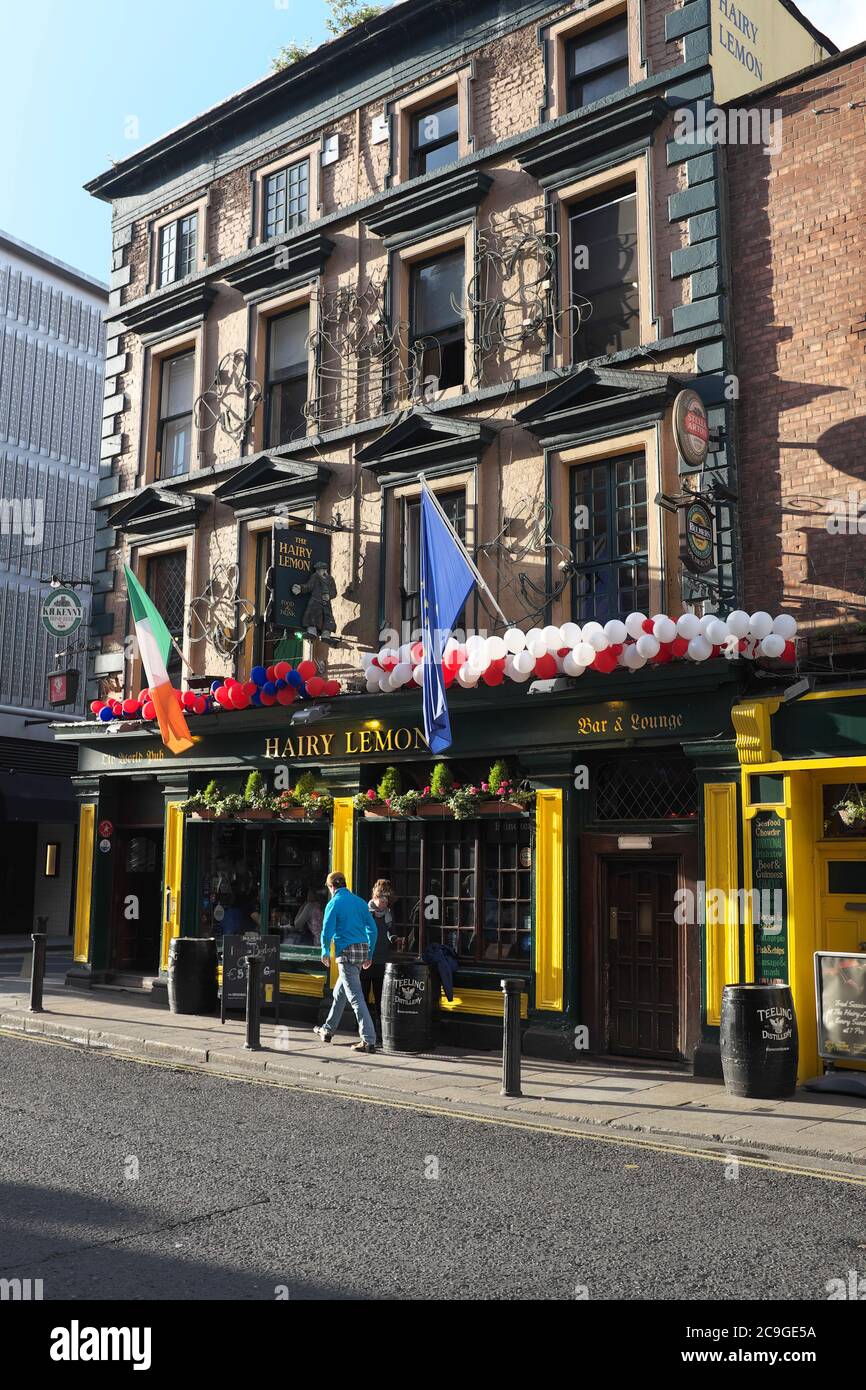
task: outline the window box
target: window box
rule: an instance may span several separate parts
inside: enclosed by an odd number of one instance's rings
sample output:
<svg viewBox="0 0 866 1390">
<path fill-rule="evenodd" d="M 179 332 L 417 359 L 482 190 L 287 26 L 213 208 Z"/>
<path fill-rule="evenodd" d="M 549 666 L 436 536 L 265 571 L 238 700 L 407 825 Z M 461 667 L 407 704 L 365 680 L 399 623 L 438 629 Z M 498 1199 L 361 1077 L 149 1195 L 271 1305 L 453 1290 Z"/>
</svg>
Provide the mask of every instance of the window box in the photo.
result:
<svg viewBox="0 0 866 1390">
<path fill-rule="evenodd" d="M 284 820 L 302 820 L 319 821 L 324 818 L 322 811 L 309 811 L 303 807 L 291 807 L 279 812 L 279 819 Z"/>
<path fill-rule="evenodd" d="M 193 821 L 212 821 L 220 818 L 215 811 L 204 810 L 194 812 L 189 815 L 189 819 Z"/>
<path fill-rule="evenodd" d="M 495 801 L 481 802 L 478 808 L 478 814 L 482 817 L 499 817 L 521 815 L 527 812 L 528 807 L 521 804 L 503 800 L 504 801 Z"/>
<path fill-rule="evenodd" d="M 418 805 L 415 814 L 417 818 L 426 819 L 444 819 L 453 818 L 453 814 L 449 807 L 442 804 L 432 803 Z"/>
</svg>

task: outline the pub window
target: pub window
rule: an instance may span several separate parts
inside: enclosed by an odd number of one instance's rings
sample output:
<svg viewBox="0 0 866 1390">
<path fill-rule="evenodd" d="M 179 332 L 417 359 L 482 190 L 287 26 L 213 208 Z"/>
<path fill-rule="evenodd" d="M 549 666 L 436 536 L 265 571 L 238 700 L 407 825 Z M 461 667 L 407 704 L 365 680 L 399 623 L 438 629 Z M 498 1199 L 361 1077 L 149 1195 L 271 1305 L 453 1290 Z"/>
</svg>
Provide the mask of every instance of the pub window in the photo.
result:
<svg viewBox="0 0 866 1390">
<path fill-rule="evenodd" d="M 463 388 L 465 374 L 465 347 L 464 294 L 465 254 L 462 248 L 412 266 L 410 285 L 410 343 L 415 389 L 425 389 L 432 384 L 433 389 L 443 391 L 453 387 Z"/>
<path fill-rule="evenodd" d="M 157 439 L 157 478 L 163 479 L 178 476 L 190 472 L 192 452 L 195 353 L 190 351 L 163 360 L 160 369 L 160 391 Z"/>
<path fill-rule="evenodd" d="M 459 102 L 456 94 L 443 102 L 411 116 L 410 178 L 432 172 L 454 162 L 459 156 Z"/>
<path fill-rule="evenodd" d="M 571 469 L 572 550 L 575 558 L 575 574 L 573 584 L 573 618 L 580 623 L 593 620 L 604 623 L 627 613 L 649 610 L 648 519 L 646 463 L 643 453 L 612 460 L 601 460 Z"/>
<path fill-rule="evenodd" d="M 627 16 L 623 15 L 609 22 L 590 29 L 566 44 L 566 76 L 567 110 L 571 112 L 623 89 L 629 85 L 628 39 Z"/>
<path fill-rule="evenodd" d="M 180 648 L 183 644 L 185 620 L 186 582 L 186 551 L 173 551 L 147 558 L 144 589 L 163 618 L 169 632 Z M 174 683 L 182 676 L 183 664 L 178 651 L 171 647 L 166 665 L 168 674 Z"/>
<path fill-rule="evenodd" d="M 263 232 L 266 240 L 283 234 L 306 223 L 309 219 L 309 191 L 310 171 L 309 160 L 305 159 L 266 176 L 263 182 L 264 213 L 263 218 Z"/>
<path fill-rule="evenodd" d="M 309 391 L 309 311 L 306 307 L 271 319 L 268 326 L 267 371 L 267 448 L 273 448 L 306 435 L 307 419 L 305 412 Z"/>
<path fill-rule="evenodd" d="M 572 360 L 577 362 L 622 351 L 640 345 L 640 315 L 636 186 L 632 183 L 582 201 L 573 208 L 570 221 L 573 305 Z"/>
<path fill-rule="evenodd" d="M 277 662 L 286 661 L 294 665 L 303 659 L 304 644 L 303 639 L 294 633 L 281 628 L 276 628 L 265 620 L 271 596 L 267 584 L 268 574 L 273 562 L 273 540 L 271 530 L 255 534 L 255 582 L 256 604 L 252 665 L 272 666 Z"/>
<path fill-rule="evenodd" d="M 421 506 L 420 498 L 404 499 L 402 517 L 402 539 L 403 573 L 401 594 L 402 620 L 413 632 L 421 628 L 420 581 Z M 465 542 L 467 509 L 465 489 L 460 489 L 436 494 L 437 499 L 459 538 Z M 458 617 L 454 628 L 462 627 L 462 618 Z"/>
<path fill-rule="evenodd" d="M 639 823 L 652 821 L 693 820 L 698 817 L 699 791 L 694 768 L 684 760 L 669 758 L 664 761 L 652 758 L 620 758 L 613 762 L 601 764 L 594 772 L 593 780 L 595 791 L 595 819 L 600 822 Z"/>
<path fill-rule="evenodd" d="M 198 213 L 194 212 L 162 227 L 159 233 L 159 264 L 158 283 L 159 287 L 181 279 L 190 274 L 196 269 L 197 259 L 198 225 Z"/>
</svg>

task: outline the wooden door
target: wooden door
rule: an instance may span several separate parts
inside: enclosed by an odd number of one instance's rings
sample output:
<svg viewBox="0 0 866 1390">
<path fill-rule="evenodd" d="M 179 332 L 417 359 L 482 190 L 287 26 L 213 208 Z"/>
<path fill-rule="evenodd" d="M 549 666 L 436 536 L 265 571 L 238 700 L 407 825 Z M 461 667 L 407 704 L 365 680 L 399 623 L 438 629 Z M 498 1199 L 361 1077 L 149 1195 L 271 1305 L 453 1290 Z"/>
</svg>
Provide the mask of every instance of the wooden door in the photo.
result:
<svg viewBox="0 0 866 1390">
<path fill-rule="evenodd" d="M 612 1053 L 668 1059 L 679 1057 L 679 928 L 674 919 L 677 872 L 674 862 L 608 863 L 607 868 L 607 931 L 609 1048 Z"/>
<path fill-rule="evenodd" d="M 161 898 L 163 859 L 163 831 L 154 829 L 131 829 L 117 831 L 111 917 L 111 962 L 113 970 L 147 974 L 158 974 L 161 925 Z"/>
</svg>

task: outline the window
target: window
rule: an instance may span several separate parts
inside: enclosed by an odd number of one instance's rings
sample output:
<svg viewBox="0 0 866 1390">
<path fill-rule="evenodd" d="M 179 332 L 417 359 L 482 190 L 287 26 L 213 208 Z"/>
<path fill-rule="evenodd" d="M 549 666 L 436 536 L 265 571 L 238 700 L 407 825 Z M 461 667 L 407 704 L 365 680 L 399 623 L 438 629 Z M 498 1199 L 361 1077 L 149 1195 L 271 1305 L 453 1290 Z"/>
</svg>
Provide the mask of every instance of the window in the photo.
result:
<svg viewBox="0 0 866 1390">
<path fill-rule="evenodd" d="M 572 548 L 577 570 L 574 582 L 573 618 L 578 622 L 593 620 L 603 623 L 634 611 L 649 611 L 648 523 L 646 464 L 643 454 L 612 460 L 604 460 L 574 468 L 571 473 Z"/>
<path fill-rule="evenodd" d="M 612 21 L 590 29 L 566 44 L 566 76 L 567 110 L 573 111 L 627 87 L 629 78 L 627 16 L 623 15 Z"/>
<path fill-rule="evenodd" d="M 638 266 L 637 199 L 634 184 L 600 194 L 577 205 L 571 215 L 571 235 L 573 307 L 572 360 L 576 362 L 607 355 L 640 345 L 641 335 Z"/>
<path fill-rule="evenodd" d="M 430 944 L 450 945 L 464 964 L 509 961 L 511 965 L 529 967 L 531 953 L 532 833 L 530 820 L 516 817 L 486 821 L 417 823 L 395 821 L 370 828 L 370 863 L 376 865 L 376 873 L 390 880 L 394 889 L 394 932 L 411 952 L 421 952 Z M 438 903 L 438 918 L 431 919 L 420 904 Z"/>
<path fill-rule="evenodd" d="M 464 274 L 465 266 L 465 251 L 461 249 L 412 266 L 410 286 L 410 342 L 413 383 L 416 393 L 431 387 L 439 392 L 453 387 L 462 388 L 465 378 Z"/>
<path fill-rule="evenodd" d="M 255 604 L 256 616 L 254 634 L 252 665 L 273 666 L 276 662 L 285 661 L 295 664 L 303 659 L 304 641 L 282 628 L 276 628 L 266 622 L 265 617 L 271 596 L 267 581 L 273 558 L 273 534 L 271 530 L 255 533 Z"/>
<path fill-rule="evenodd" d="M 198 221 L 198 213 L 194 212 L 161 228 L 159 234 L 159 257 L 158 286 L 160 287 L 181 279 L 195 271 L 197 263 Z"/>
<path fill-rule="evenodd" d="M 266 448 L 273 448 L 303 436 L 308 428 L 305 410 L 309 393 L 309 311 L 306 307 L 271 319 L 268 323 Z"/>
<path fill-rule="evenodd" d="M 178 476 L 190 472 L 192 453 L 195 353 L 191 351 L 162 360 L 157 441 L 157 477 L 162 479 Z"/>
<path fill-rule="evenodd" d="M 421 502 L 419 497 L 404 500 L 402 524 L 403 531 L 401 552 L 403 556 L 402 603 L 402 622 L 408 624 L 413 632 L 421 628 L 420 585 L 420 539 Z M 462 489 L 436 494 L 438 501 L 458 536 L 465 542 L 466 536 L 466 491 Z M 462 626 L 462 619 L 458 618 L 454 627 Z"/>
<path fill-rule="evenodd" d="M 426 109 L 411 117 L 410 178 L 423 175 L 446 166 L 459 158 L 459 102 L 456 94 L 443 103 Z"/>
<path fill-rule="evenodd" d="M 309 160 L 305 159 L 268 175 L 264 180 L 263 196 L 264 202 L 263 233 L 266 240 L 280 235 L 307 222 L 309 218 Z"/>
<path fill-rule="evenodd" d="M 164 620 L 169 632 L 180 648 L 183 644 L 185 621 L 186 575 L 186 550 L 169 552 L 151 557 L 147 559 L 144 586 L 148 595 Z M 178 652 L 172 646 L 167 663 L 167 672 L 173 683 L 182 676 L 183 663 Z"/>
</svg>

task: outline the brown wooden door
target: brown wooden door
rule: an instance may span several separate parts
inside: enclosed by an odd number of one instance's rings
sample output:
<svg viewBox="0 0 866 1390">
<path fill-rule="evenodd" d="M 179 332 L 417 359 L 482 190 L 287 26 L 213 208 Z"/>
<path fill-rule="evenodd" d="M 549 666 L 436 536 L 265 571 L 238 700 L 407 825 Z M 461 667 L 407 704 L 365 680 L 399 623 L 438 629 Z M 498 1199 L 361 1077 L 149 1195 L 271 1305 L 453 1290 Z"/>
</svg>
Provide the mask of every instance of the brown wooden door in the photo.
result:
<svg viewBox="0 0 866 1390">
<path fill-rule="evenodd" d="M 110 925 L 112 946 L 111 963 L 114 970 L 156 975 L 159 968 L 159 949 L 160 945 L 163 831 L 151 829 L 118 830 L 113 852 L 116 856 Z"/>
<path fill-rule="evenodd" d="M 607 869 L 607 919 L 609 1007 L 609 1046 L 611 1052 L 669 1059 L 679 1056 L 679 967 L 678 926 L 674 919 L 677 872 L 673 862 L 608 864 Z"/>
</svg>

